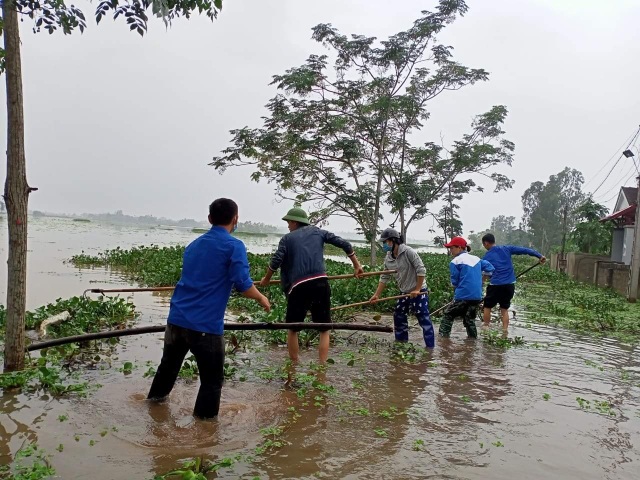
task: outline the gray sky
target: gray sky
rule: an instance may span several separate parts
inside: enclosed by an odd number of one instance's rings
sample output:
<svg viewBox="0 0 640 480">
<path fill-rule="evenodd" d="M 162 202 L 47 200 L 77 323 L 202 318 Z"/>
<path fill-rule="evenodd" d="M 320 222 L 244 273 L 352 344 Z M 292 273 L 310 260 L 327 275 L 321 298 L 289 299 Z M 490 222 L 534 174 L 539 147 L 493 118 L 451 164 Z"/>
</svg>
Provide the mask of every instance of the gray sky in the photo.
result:
<svg viewBox="0 0 640 480">
<path fill-rule="evenodd" d="M 225 0 L 222 15 L 213 23 L 202 17 L 176 21 L 168 31 L 155 19 L 144 38 L 129 32 L 124 22 L 105 20 L 97 27 L 92 17 L 85 35 L 33 34 L 28 20 L 22 24 L 26 141 L 29 183 L 40 190 L 31 196 L 30 209 L 71 213 L 116 211 L 179 218 L 205 218 L 209 201 L 222 195 L 238 200 L 242 219 L 277 224 L 288 205 L 276 204 L 272 186 L 250 182 L 248 170 L 230 170 L 221 177 L 206 163 L 230 142 L 229 129 L 245 126 L 259 126 L 266 102 L 276 93 L 269 85 L 271 76 L 302 63 L 310 53 L 321 53 L 324 49 L 310 39 L 310 28 L 319 23 L 331 23 L 343 33 L 359 33 L 382 38 L 409 27 L 424 8 L 432 8 L 436 1 L 329 0 L 314 2 L 298 0 Z M 486 227 L 495 214 L 521 215 L 520 196 L 532 181 L 542 180 L 568 166 L 582 170 L 591 190 L 599 184 L 609 169 L 596 173 L 640 125 L 640 96 L 638 90 L 640 47 L 640 3 L 636 0 L 469 0 L 470 12 L 444 31 L 439 39 L 455 47 L 454 59 L 472 67 L 484 68 L 491 73 L 490 82 L 441 95 L 431 106 L 432 116 L 423 133 L 424 139 L 453 141 L 466 131 L 472 117 L 497 104 L 506 104 L 510 113 L 504 130 L 517 147 L 514 166 L 505 172 L 517 181 L 509 192 L 474 194 L 463 200 L 461 214 L 466 233 Z M 632 171 L 627 159 L 596 194 L 596 200 L 609 200 Z M 425 238 L 431 221 L 412 226 L 409 237 Z M 334 219 L 329 225 L 336 231 L 354 228 L 346 219 Z M 76 4 L 90 17 L 96 6 L 82 1 Z M 6 143 L 6 117 L 2 115 L 1 142 Z M 1 164 L 0 173 L 4 180 L 5 164 Z"/>
</svg>

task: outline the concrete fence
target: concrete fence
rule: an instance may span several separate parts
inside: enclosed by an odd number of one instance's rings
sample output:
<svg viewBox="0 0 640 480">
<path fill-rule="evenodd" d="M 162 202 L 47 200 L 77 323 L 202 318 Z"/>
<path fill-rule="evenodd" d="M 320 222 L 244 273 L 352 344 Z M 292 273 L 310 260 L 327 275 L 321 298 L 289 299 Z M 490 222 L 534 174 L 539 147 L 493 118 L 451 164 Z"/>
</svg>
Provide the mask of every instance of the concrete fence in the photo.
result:
<svg viewBox="0 0 640 480">
<path fill-rule="evenodd" d="M 607 256 L 592 255 L 572 252 L 565 255 L 565 261 L 563 262 L 559 259 L 559 255 L 555 254 L 551 255 L 550 262 L 551 269 L 557 271 L 564 271 L 569 277 L 581 282 L 592 284 L 604 288 L 611 288 L 621 294 L 626 296 L 628 285 L 630 267 L 621 262 L 614 262 Z M 638 293 L 640 297 L 640 287 Z"/>
</svg>

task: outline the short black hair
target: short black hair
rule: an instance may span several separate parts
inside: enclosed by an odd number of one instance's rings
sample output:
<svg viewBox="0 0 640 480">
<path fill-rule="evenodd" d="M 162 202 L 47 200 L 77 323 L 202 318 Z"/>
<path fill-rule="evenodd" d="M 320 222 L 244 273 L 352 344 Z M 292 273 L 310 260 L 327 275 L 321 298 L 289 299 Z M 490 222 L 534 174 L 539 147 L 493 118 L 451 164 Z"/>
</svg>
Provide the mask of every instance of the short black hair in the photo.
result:
<svg viewBox="0 0 640 480">
<path fill-rule="evenodd" d="M 233 200 L 225 198 L 218 198 L 211 203 L 209 207 L 209 214 L 212 225 L 229 225 L 238 212 L 238 206 Z"/>
<path fill-rule="evenodd" d="M 495 236 L 491 233 L 486 233 L 482 238 L 482 242 L 484 243 L 495 244 L 496 242 Z"/>
</svg>

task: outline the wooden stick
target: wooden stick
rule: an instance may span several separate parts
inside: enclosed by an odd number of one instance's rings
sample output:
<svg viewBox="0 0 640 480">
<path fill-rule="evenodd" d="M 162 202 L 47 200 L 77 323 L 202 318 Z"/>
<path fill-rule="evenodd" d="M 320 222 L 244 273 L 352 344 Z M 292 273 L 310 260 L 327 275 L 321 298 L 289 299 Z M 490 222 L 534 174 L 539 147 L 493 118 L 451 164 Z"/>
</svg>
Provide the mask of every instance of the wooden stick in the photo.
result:
<svg viewBox="0 0 640 480">
<path fill-rule="evenodd" d="M 368 331 L 389 333 L 393 331 L 392 327 L 388 326 L 350 323 L 313 323 L 309 322 L 287 323 L 238 323 L 230 322 L 224 324 L 225 330 L 288 330 L 292 329 L 337 330 L 347 330 Z M 42 342 L 35 343 L 27 346 L 26 351 L 32 351 L 71 343 L 82 342 L 92 340 L 137 335 L 149 333 L 159 333 L 165 331 L 166 325 L 157 325 L 134 328 L 99 332 L 60 338 Z"/>
<path fill-rule="evenodd" d="M 399 299 L 409 297 L 409 294 L 404 294 L 402 295 L 394 296 L 382 298 L 377 300 L 376 302 L 372 302 L 368 301 L 344 305 L 331 308 L 331 311 L 335 311 L 353 307 L 367 305 L 374 305 L 380 302 L 391 300 Z"/>
<path fill-rule="evenodd" d="M 143 292 L 166 291 L 171 291 L 175 289 L 175 286 L 165 286 L 163 287 L 151 287 L 129 288 L 102 289 L 98 288 L 85 290 L 83 295 L 87 293 L 87 292 L 99 294 L 110 293 L 126 293 Z M 356 277 L 355 274 L 345 274 L 326 277 L 328 280 L 360 278 L 378 275 L 389 274 L 395 273 L 395 270 L 384 270 L 386 271 L 365 272 L 360 277 Z M 269 285 L 276 285 L 280 284 L 280 279 L 269 281 Z M 254 282 L 254 285 L 258 286 L 259 282 Z"/>
</svg>

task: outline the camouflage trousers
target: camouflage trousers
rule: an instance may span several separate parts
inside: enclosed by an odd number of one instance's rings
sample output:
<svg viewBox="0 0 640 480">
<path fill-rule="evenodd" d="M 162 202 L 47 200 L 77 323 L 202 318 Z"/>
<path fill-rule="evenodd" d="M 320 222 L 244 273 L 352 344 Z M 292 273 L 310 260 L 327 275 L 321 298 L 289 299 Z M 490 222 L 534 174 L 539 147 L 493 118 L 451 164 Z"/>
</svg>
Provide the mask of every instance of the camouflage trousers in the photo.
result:
<svg viewBox="0 0 640 480">
<path fill-rule="evenodd" d="M 439 329 L 439 335 L 447 339 L 450 335 L 454 319 L 459 317 L 463 319 L 463 324 L 466 329 L 468 337 L 473 338 L 477 338 L 477 331 L 475 323 L 475 319 L 477 314 L 478 305 L 480 304 L 481 300 L 455 300 L 452 304 L 445 308 L 443 317 Z"/>
</svg>

